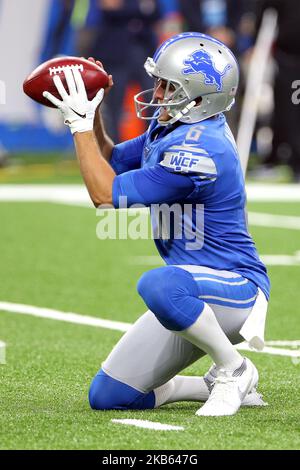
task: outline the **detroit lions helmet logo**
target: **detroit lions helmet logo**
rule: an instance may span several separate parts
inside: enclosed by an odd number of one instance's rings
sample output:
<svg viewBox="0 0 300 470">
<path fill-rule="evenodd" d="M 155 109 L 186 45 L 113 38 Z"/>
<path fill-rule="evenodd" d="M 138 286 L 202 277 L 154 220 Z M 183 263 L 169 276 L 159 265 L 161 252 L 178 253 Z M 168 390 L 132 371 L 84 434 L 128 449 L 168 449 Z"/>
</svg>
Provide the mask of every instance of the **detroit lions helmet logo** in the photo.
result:
<svg viewBox="0 0 300 470">
<path fill-rule="evenodd" d="M 184 62 L 187 67 L 182 70 L 182 73 L 186 75 L 189 74 L 203 74 L 205 78 L 205 84 L 210 85 L 216 85 L 218 91 L 222 90 L 222 78 L 232 66 L 229 64 L 226 65 L 225 69 L 221 72 L 216 69 L 211 57 L 208 53 L 201 49 L 196 51 L 189 56 Z"/>
</svg>

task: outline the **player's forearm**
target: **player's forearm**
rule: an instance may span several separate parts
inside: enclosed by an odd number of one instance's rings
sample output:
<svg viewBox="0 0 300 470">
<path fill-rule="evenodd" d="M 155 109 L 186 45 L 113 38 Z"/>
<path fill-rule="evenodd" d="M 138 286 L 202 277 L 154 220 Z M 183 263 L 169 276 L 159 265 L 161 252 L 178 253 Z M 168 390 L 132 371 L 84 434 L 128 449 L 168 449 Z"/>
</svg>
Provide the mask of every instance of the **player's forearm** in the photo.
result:
<svg viewBox="0 0 300 470">
<path fill-rule="evenodd" d="M 104 158 L 98 146 L 94 132 L 89 131 L 87 132 L 76 132 L 74 135 L 74 140 L 76 152 L 80 167 L 80 170 L 85 183 L 92 201 L 96 207 L 102 204 L 112 204 L 112 187 L 113 181 L 116 175 L 112 168 Z"/>
<path fill-rule="evenodd" d="M 101 113 L 98 108 L 96 112 L 94 122 L 94 132 L 103 157 L 106 161 L 110 161 L 112 153 L 114 147 L 114 143 L 113 142 L 106 132 L 102 118 Z"/>
</svg>

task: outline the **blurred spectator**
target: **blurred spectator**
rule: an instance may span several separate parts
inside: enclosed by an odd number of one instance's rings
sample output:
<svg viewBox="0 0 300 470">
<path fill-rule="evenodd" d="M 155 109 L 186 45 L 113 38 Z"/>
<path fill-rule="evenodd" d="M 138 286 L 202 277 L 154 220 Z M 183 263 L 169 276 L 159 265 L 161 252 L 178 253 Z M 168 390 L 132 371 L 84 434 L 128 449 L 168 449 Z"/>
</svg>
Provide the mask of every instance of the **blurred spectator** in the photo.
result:
<svg viewBox="0 0 300 470">
<path fill-rule="evenodd" d="M 156 31 L 158 38 L 158 42 L 162 43 L 171 37 L 183 31 L 183 19 L 184 19 L 180 10 L 178 0 L 159 0 L 158 4 L 160 9 L 161 20 L 158 22 Z"/>
<path fill-rule="evenodd" d="M 71 54 L 73 50 L 73 42 L 71 23 L 72 16 L 75 4 L 75 0 L 54 0 L 50 5 L 48 28 L 46 32 L 45 45 L 41 53 L 40 61 L 43 62 L 60 54 Z"/>
<path fill-rule="evenodd" d="M 178 0 L 181 11 L 185 19 L 186 25 L 186 29 L 192 31 L 197 31 L 205 33 L 215 37 L 226 44 L 230 49 L 235 49 L 238 43 L 237 37 L 239 32 L 241 22 L 245 13 L 252 9 L 253 0 L 226 0 Z"/>
<path fill-rule="evenodd" d="M 184 29 L 188 31 L 198 31 L 212 36 L 224 43 L 233 51 L 240 62 L 243 61 L 243 57 L 249 48 L 253 45 L 255 29 L 255 0 L 217 0 L 178 0 L 180 11 L 184 18 Z M 244 80 L 242 67 L 241 72 L 241 80 L 238 92 L 237 103 L 230 114 L 227 116 L 230 127 L 234 134 L 236 134 L 241 101 L 239 98 L 243 91 Z"/>
<path fill-rule="evenodd" d="M 275 169 L 276 165 L 280 163 L 287 163 L 290 167 L 293 174 L 293 178 L 296 182 L 300 182 L 300 105 L 293 104 L 292 99 L 292 83 L 296 80 L 300 80 L 300 43 L 299 39 L 300 9 L 299 0 L 260 0 L 257 5 L 258 11 L 258 27 L 264 11 L 268 8 L 274 8 L 278 13 L 278 34 L 274 50 L 274 55 L 277 65 L 274 90 L 274 109 L 272 126 L 273 132 L 272 150 L 265 160 L 265 166 L 262 171 Z"/>
<path fill-rule="evenodd" d="M 152 55 L 158 44 L 157 28 L 160 26 L 164 39 L 169 29 L 170 35 L 174 34 L 176 19 L 176 0 L 91 0 L 90 5 L 90 10 L 87 17 L 87 28 L 91 28 L 94 32 L 93 43 L 84 55 L 90 55 L 98 58 L 103 64 L 106 70 L 112 75 L 117 86 L 113 88 L 106 100 L 106 107 L 104 111 L 104 117 L 109 134 L 116 143 L 120 140 L 119 134 L 123 103 L 126 90 L 129 82 L 137 82 L 142 89 L 147 89 L 153 87 L 153 82 L 144 70 L 143 65 L 147 57 Z M 168 23 L 161 25 L 165 19 Z"/>
<path fill-rule="evenodd" d="M 8 156 L 8 154 L 6 150 L 1 143 L 1 140 L 0 142 L 0 168 L 6 165 Z"/>
<path fill-rule="evenodd" d="M 94 45 L 101 21 L 101 15 L 100 0 L 85 0 L 85 3 L 87 3 L 87 8 L 85 12 L 85 19 L 81 18 L 81 25 L 77 24 L 79 23 L 78 19 L 76 22 L 78 27 L 77 36 L 76 46 L 77 52 L 79 56 L 88 57 L 91 53 L 92 49 Z M 76 16 L 77 5 L 82 4 L 82 0 L 77 0 L 74 16 L 75 18 Z"/>
</svg>

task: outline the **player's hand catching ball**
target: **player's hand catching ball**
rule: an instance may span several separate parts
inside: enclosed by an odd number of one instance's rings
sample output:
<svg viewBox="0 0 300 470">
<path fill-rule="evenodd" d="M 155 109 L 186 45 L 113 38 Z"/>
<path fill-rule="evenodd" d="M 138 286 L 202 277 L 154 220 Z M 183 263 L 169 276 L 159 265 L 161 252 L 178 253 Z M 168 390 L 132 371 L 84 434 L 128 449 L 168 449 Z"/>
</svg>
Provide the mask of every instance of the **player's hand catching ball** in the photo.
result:
<svg viewBox="0 0 300 470">
<path fill-rule="evenodd" d="M 113 80 L 112 75 L 108 75 L 108 84 L 105 88 L 105 95 L 107 95 L 110 91 L 114 84 Z M 94 63 L 100 67 L 104 70 L 104 68 L 102 62 L 99 61 L 92 57 L 89 57 L 88 60 L 89 61 L 93 63 Z"/>
<path fill-rule="evenodd" d="M 80 72 L 78 69 L 65 69 L 64 72 L 69 92 L 68 94 L 58 74 L 53 77 L 53 81 L 62 100 L 62 102 L 49 92 L 45 91 L 43 92 L 43 96 L 56 106 L 62 112 L 64 119 L 64 123 L 69 126 L 72 133 L 89 131 L 93 130 L 94 118 L 97 107 L 99 106 L 103 99 L 104 93 L 104 88 L 100 89 L 94 98 L 89 102 L 84 82 Z"/>
</svg>

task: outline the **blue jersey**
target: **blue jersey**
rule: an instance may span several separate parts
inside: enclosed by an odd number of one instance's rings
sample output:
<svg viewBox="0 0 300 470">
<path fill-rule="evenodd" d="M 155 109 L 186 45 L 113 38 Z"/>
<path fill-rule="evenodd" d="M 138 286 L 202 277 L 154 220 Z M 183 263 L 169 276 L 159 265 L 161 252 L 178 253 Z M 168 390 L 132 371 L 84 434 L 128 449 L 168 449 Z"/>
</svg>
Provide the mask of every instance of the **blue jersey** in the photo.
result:
<svg viewBox="0 0 300 470">
<path fill-rule="evenodd" d="M 162 127 L 155 121 L 151 124 L 147 132 L 137 138 L 115 146 L 112 157 L 111 163 L 117 174 L 113 184 L 113 205 L 118 208 L 120 196 L 127 196 L 128 206 L 138 203 L 150 206 L 153 227 L 159 238 L 154 239 L 159 252 L 167 265 L 197 265 L 219 270 L 233 271 L 254 282 L 269 298 L 269 281 L 265 267 L 259 258 L 253 241 L 248 231 L 245 208 L 246 198 L 244 180 L 234 139 L 223 114 L 195 124 L 176 123 L 174 126 Z M 171 225 L 164 234 L 163 217 L 156 207 L 161 204 L 171 207 L 175 204 L 182 209 L 179 222 L 177 216 L 170 217 Z M 178 226 L 182 228 L 178 237 Z"/>
</svg>

